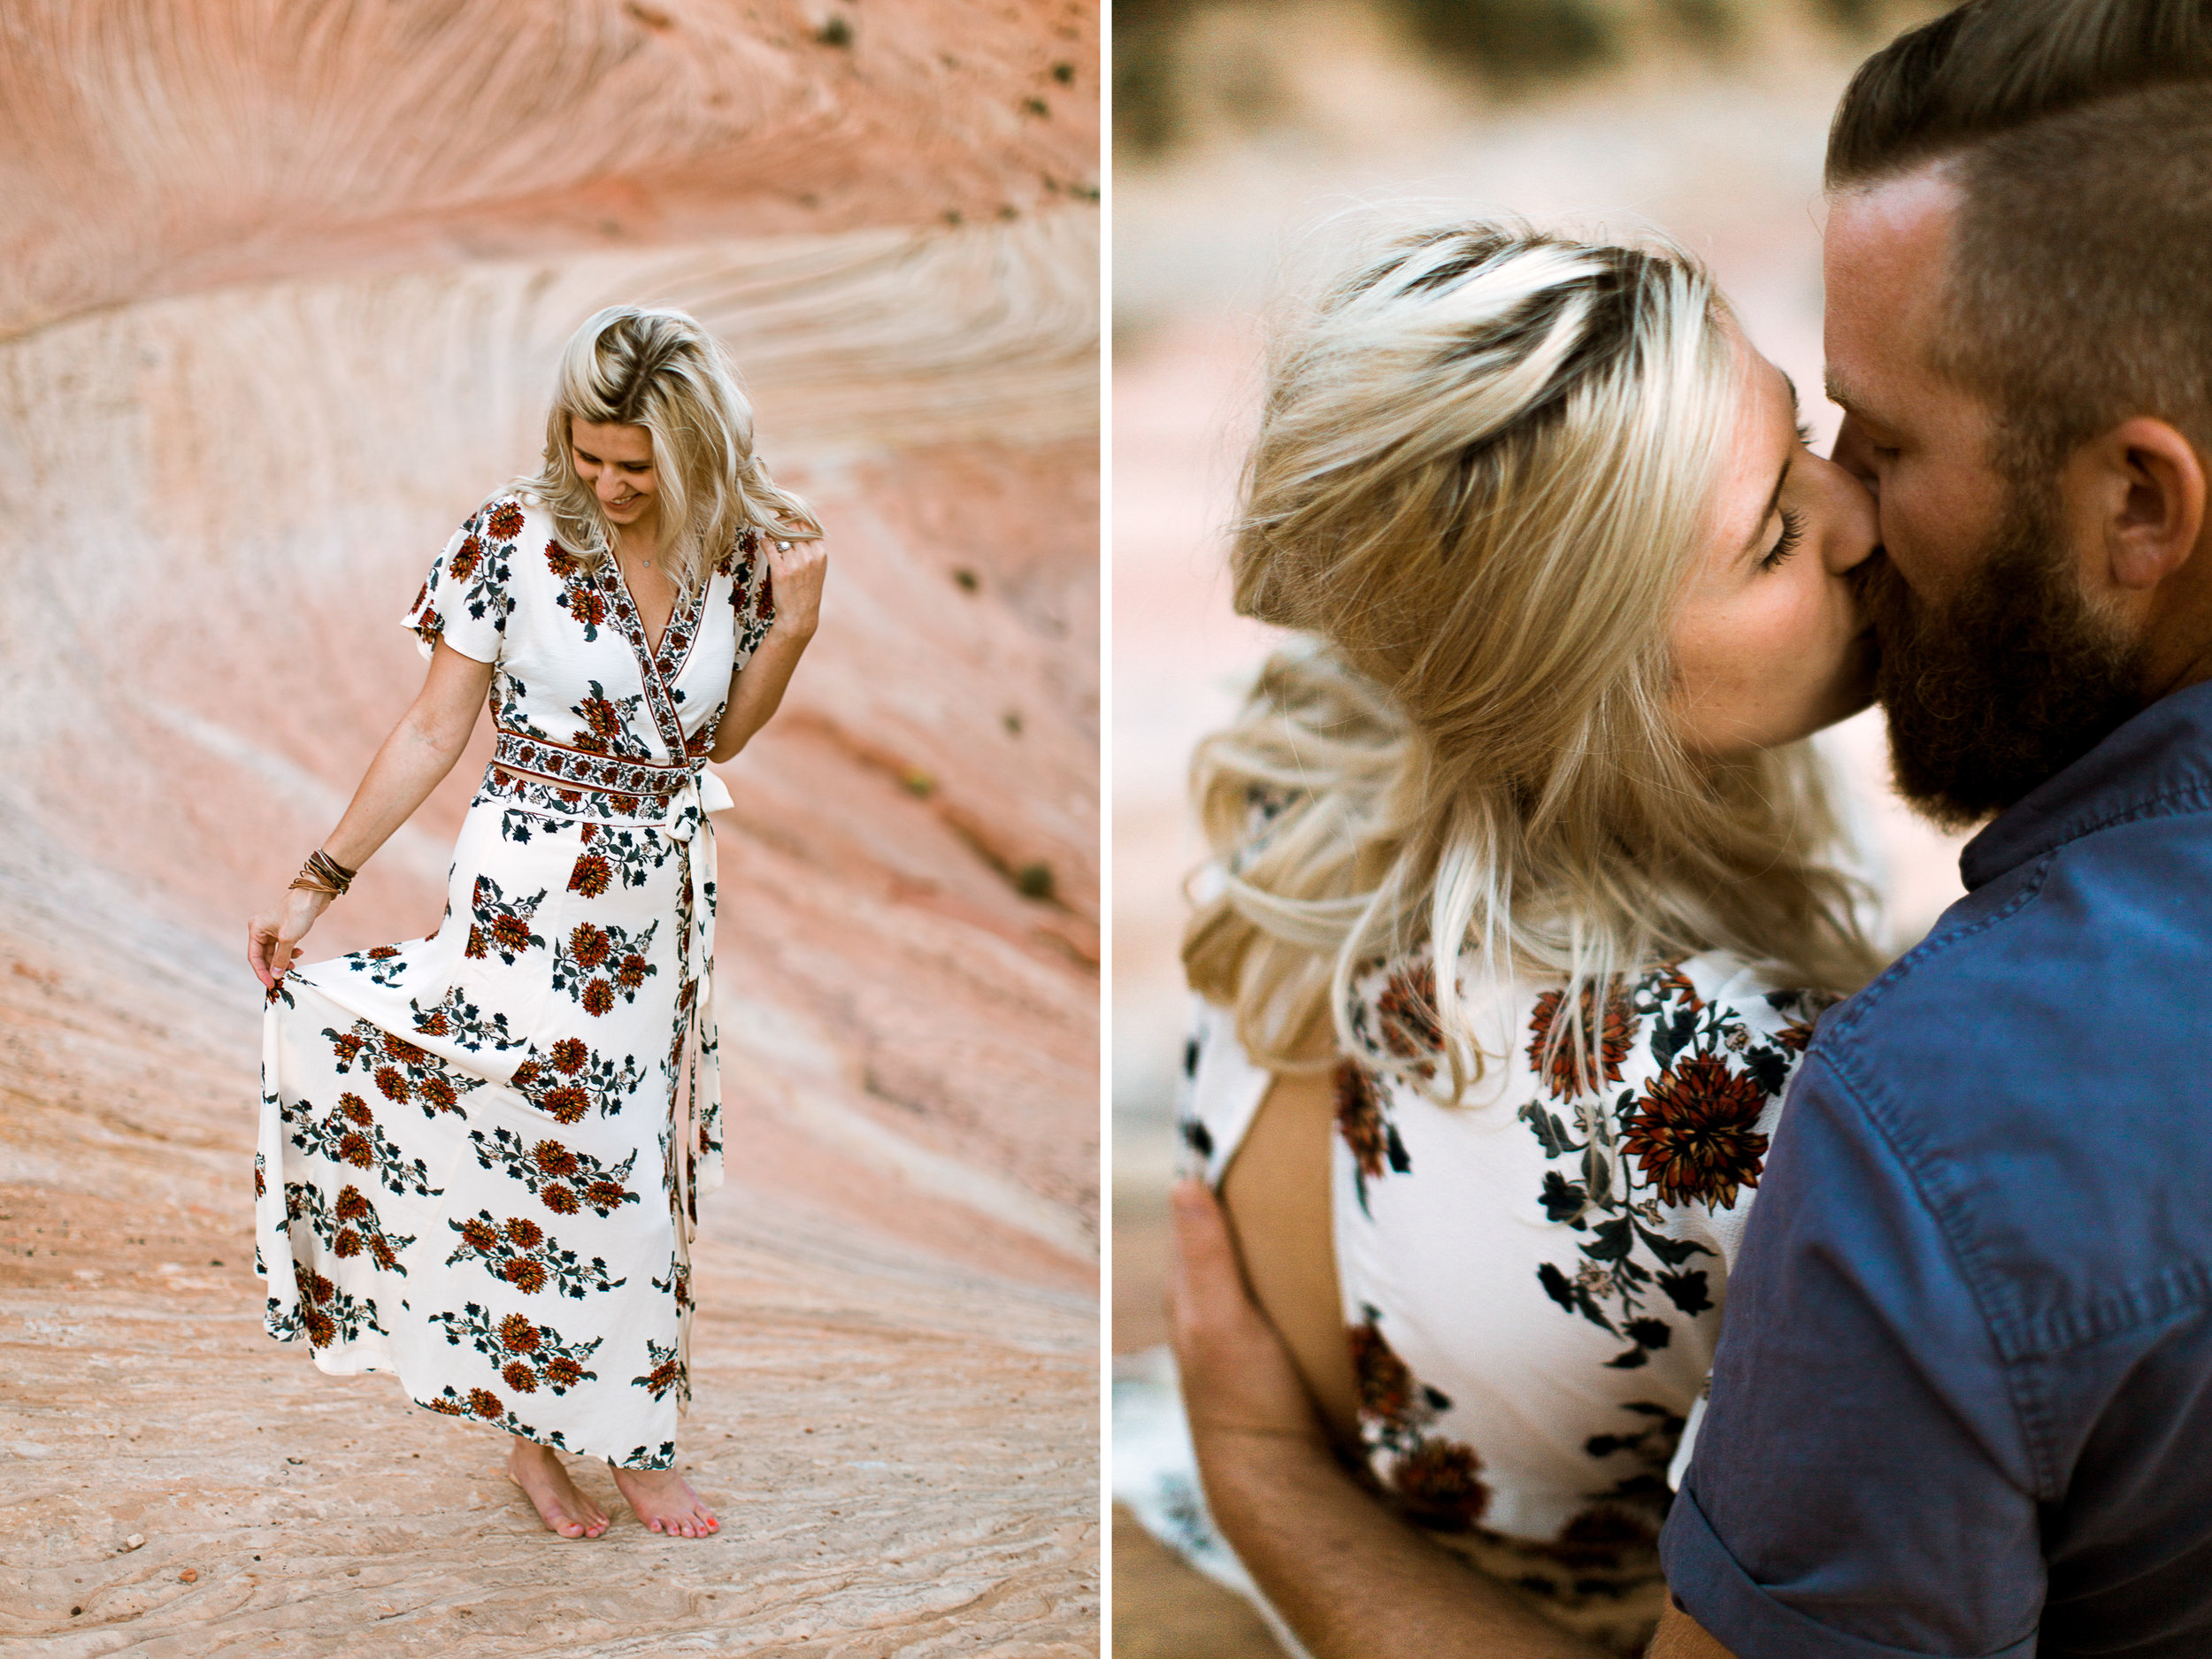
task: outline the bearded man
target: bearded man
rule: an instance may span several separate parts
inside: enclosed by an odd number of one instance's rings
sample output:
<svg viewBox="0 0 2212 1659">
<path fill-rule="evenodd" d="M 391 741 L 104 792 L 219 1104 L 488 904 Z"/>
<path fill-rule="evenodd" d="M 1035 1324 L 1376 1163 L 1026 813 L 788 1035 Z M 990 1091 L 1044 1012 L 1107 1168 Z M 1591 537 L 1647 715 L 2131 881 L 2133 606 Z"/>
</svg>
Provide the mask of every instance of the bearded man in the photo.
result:
<svg viewBox="0 0 2212 1659">
<path fill-rule="evenodd" d="M 1986 825 L 1962 856 L 1967 892 L 1920 946 L 1822 1023 L 1785 1111 L 1734 1276 L 1707 1411 L 1662 1544 L 1673 1603 L 1653 1655 L 2200 1655 L 2212 1652 L 2212 1079 L 2202 1047 L 2212 1030 L 2212 9 L 2202 0 L 1977 0 L 1878 54 L 1854 81 L 1831 136 L 1826 258 L 1830 393 L 1847 413 L 1837 455 L 1878 492 L 1886 557 L 1868 574 L 1899 787 L 1939 821 Z"/>
</svg>

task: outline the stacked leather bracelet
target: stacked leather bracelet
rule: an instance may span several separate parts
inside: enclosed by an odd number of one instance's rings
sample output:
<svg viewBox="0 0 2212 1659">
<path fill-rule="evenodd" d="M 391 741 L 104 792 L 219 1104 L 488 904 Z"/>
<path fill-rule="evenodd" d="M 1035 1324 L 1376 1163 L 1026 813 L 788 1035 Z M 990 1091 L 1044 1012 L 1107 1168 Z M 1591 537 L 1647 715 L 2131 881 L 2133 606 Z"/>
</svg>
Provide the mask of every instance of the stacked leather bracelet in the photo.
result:
<svg viewBox="0 0 2212 1659">
<path fill-rule="evenodd" d="M 326 893 L 334 897 L 344 895 L 357 872 L 339 864 L 319 847 L 308 857 L 301 872 L 289 885 L 290 888 Z"/>
</svg>

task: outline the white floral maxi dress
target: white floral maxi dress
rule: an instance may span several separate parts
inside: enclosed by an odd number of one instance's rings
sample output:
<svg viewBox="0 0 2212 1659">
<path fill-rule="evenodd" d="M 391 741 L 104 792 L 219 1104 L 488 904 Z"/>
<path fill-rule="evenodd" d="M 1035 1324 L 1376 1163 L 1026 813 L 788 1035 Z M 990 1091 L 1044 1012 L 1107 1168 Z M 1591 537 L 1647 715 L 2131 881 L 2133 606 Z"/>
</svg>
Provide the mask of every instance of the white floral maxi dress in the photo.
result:
<svg viewBox="0 0 2212 1659">
<path fill-rule="evenodd" d="M 697 593 L 678 605 L 656 652 L 611 559 L 589 571 L 554 537 L 551 517 L 532 495 L 497 496 L 468 519 L 439 557 L 405 620 L 429 655 L 437 641 L 494 667 L 490 695 L 497 745 L 455 847 L 445 917 L 428 937 L 294 969 L 270 995 L 265 1018 L 261 1130 L 256 1162 L 257 1267 L 267 1280 L 266 1328 L 280 1341 L 305 1337 L 326 1372 L 396 1371 L 416 1404 L 634 1469 L 672 1466 L 677 1418 L 688 1401 L 689 1256 L 698 1192 L 721 1184 L 719 1093 L 710 981 L 715 864 L 710 811 L 729 797 L 703 765 L 734 670 L 748 659 L 774 618 L 764 548 L 749 530 Z"/>
</svg>

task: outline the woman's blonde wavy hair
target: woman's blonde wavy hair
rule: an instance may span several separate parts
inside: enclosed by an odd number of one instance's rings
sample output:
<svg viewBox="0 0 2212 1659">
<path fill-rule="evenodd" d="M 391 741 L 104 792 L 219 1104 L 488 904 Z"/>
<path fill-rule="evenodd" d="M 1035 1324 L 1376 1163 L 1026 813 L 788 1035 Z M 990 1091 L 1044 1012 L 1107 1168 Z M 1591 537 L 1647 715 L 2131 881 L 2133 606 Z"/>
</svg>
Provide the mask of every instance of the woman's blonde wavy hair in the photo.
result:
<svg viewBox="0 0 2212 1659">
<path fill-rule="evenodd" d="M 591 565 L 611 554 L 613 530 L 591 487 L 575 471 L 571 447 L 571 421 L 641 426 L 649 434 L 660 499 L 658 550 L 680 593 L 688 595 L 749 526 L 784 541 L 818 539 L 822 531 L 803 498 L 775 483 L 753 449 L 754 413 L 724 349 L 702 326 L 683 311 L 620 305 L 599 310 L 577 330 L 564 349 L 547 423 L 542 469 L 514 483 L 547 501 L 563 544 Z"/>
<path fill-rule="evenodd" d="M 1336 281 L 1273 342 L 1260 432 L 1248 460 L 1232 557 L 1237 611 L 1309 636 L 1271 658 L 1240 719 L 1199 746 L 1193 786 L 1222 880 L 1187 927 L 1182 956 L 1191 986 L 1235 1011 L 1240 1038 L 1258 1064 L 1296 1071 L 1298 1045 L 1327 1009 L 1341 1044 L 1403 1074 L 1409 1063 L 1354 1036 L 1351 983 L 1371 965 L 1425 951 L 1453 1099 L 1484 1071 L 1457 971 L 1467 949 L 1494 979 L 1518 973 L 1566 986 L 1554 1033 L 1586 1075 L 1599 990 L 1635 967 L 1717 947 L 1780 966 L 1797 986 L 1851 989 L 1876 965 L 1843 878 L 1819 862 L 1835 834 L 1818 764 L 1806 743 L 1721 759 L 1686 751 L 1671 720 L 1670 625 L 1702 550 L 1743 384 L 1724 303 L 1694 260 L 1670 245 L 1607 246 L 1495 224 L 1461 224 L 1398 239 Z"/>
</svg>

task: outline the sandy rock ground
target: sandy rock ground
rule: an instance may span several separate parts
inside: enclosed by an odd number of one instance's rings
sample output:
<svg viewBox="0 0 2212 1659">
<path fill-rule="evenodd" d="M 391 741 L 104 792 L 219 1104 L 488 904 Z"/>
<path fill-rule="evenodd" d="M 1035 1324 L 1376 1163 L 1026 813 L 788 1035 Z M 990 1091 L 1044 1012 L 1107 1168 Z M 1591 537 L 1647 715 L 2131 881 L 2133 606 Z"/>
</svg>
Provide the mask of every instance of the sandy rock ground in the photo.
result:
<svg viewBox="0 0 2212 1659">
<path fill-rule="evenodd" d="M 0 67 L 0 1653 L 1075 1654 L 1097 1648 L 1097 8 L 1064 0 L 935 0 L 896 8 L 691 0 L 480 8 L 105 4 L 19 7 Z M 422 671 L 397 618 L 449 531 L 498 481 L 534 464 L 554 355 L 583 316 L 616 299 L 683 304 L 731 343 L 757 403 L 761 450 L 830 526 L 833 578 L 823 628 L 776 723 L 728 769 L 717 954 L 731 1184 L 703 1204 L 694 1406 L 679 1453 L 725 1522 L 712 1540 L 659 1540 L 627 1518 L 592 1543 L 554 1539 L 502 1475 L 503 1440 L 411 1409 L 390 1378 L 329 1379 L 263 1333 L 250 1234 L 259 997 L 240 959 L 242 926 L 328 827 Z M 439 916 L 447 852 L 489 742 L 477 748 L 309 940 L 311 957 L 422 934 Z"/>
</svg>

